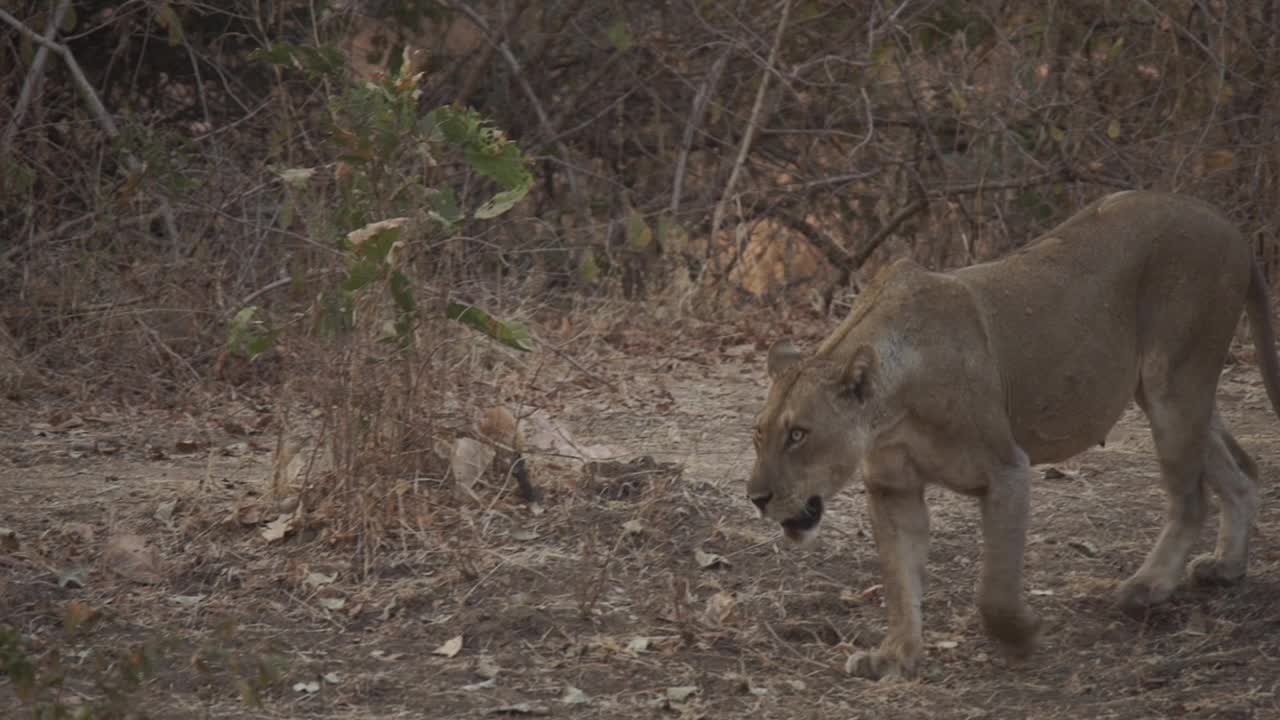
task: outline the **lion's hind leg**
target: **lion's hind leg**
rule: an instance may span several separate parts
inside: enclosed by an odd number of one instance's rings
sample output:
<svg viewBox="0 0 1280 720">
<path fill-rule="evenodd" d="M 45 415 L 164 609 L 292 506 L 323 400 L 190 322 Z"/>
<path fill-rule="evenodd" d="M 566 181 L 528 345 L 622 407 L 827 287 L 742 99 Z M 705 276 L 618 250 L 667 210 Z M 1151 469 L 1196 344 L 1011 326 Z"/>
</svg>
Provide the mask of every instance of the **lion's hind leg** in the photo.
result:
<svg viewBox="0 0 1280 720">
<path fill-rule="evenodd" d="M 1151 363 L 1143 368 L 1137 399 L 1149 420 L 1168 501 L 1165 525 L 1156 543 L 1137 572 L 1123 583 L 1119 590 L 1119 602 L 1126 610 L 1139 611 L 1167 600 L 1182 580 L 1188 556 L 1201 531 L 1206 513 L 1205 484 L 1206 445 L 1210 435 L 1210 421 L 1213 411 L 1216 376 L 1186 372 L 1168 372 L 1168 368 L 1150 367 Z"/>
<path fill-rule="evenodd" d="M 1206 448 L 1205 471 L 1206 479 L 1219 499 L 1221 509 L 1215 553 L 1195 558 L 1190 567 L 1190 576 L 1193 581 L 1204 584 L 1227 584 L 1237 582 L 1246 576 L 1249 536 L 1258 509 L 1257 466 L 1225 427 L 1216 411 L 1211 422 L 1211 434 Z"/>
</svg>

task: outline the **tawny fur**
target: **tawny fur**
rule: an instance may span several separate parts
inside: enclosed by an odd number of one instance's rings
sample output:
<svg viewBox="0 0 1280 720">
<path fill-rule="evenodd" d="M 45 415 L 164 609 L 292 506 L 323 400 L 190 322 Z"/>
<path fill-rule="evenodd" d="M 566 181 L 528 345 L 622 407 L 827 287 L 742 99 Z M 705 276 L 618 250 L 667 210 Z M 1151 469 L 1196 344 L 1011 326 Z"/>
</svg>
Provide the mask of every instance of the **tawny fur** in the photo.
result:
<svg viewBox="0 0 1280 720">
<path fill-rule="evenodd" d="M 1191 578 L 1201 582 L 1235 582 L 1246 574 L 1249 531 L 1258 506 L 1255 465 L 1223 425 L 1214 405 L 1219 375 L 1241 312 L 1247 310 L 1265 387 L 1274 409 L 1280 410 L 1280 373 L 1265 282 L 1245 238 L 1217 211 L 1199 200 L 1177 195 L 1132 191 L 1107 196 L 1023 248 L 1000 260 L 945 273 L 931 273 L 906 259 L 892 264 L 859 296 L 846 320 L 808 357 L 783 340 L 769 351 L 770 394 L 756 427 L 757 460 L 747 489 L 767 517 L 780 522 L 804 516 L 811 497 L 828 499 L 856 477 L 864 483 L 884 580 L 890 629 L 879 649 L 850 657 L 847 670 L 866 677 L 914 674 L 923 647 L 921 607 L 929 533 L 923 488 L 932 482 L 978 499 L 982 514 L 983 558 L 976 602 L 988 633 L 1017 656 L 1031 652 L 1040 625 L 1022 595 L 1023 554 L 1029 514 L 1031 464 L 1062 461 L 1102 441 L 1133 398 L 1149 418 L 1169 504 L 1164 529 L 1140 569 L 1120 586 L 1118 601 L 1128 609 L 1144 608 L 1165 601 L 1180 581 L 1206 514 L 1206 488 L 1217 492 L 1222 508 L 1216 551 L 1191 563 Z M 788 536 L 803 540 L 818 529 L 788 530 Z"/>
</svg>

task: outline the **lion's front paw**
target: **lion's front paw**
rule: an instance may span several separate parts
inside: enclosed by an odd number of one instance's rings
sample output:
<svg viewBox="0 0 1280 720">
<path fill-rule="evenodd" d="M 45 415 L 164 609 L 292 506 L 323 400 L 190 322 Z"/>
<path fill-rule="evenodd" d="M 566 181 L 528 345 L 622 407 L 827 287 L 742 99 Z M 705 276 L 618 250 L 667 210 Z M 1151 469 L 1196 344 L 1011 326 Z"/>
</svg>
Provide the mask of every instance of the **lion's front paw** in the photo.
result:
<svg viewBox="0 0 1280 720">
<path fill-rule="evenodd" d="M 983 613 L 984 625 L 988 633 L 998 641 L 1004 654 L 1012 660 L 1027 660 L 1033 653 L 1039 641 L 1042 629 L 1041 619 L 1024 606 L 1013 612 L 1000 614 L 990 613 Z"/>
<path fill-rule="evenodd" d="M 1212 555 L 1203 555 L 1194 559 L 1189 566 L 1189 575 L 1193 583 L 1201 585 L 1229 585 L 1237 583 L 1244 579 L 1246 572 L 1245 567 L 1233 567 Z"/>
<path fill-rule="evenodd" d="M 1117 595 L 1117 601 L 1122 610 L 1130 614 L 1140 614 L 1168 600 L 1174 590 L 1172 586 L 1157 582 L 1149 578 L 1134 576 L 1122 583 L 1119 588 Z"/>
<path fill-rule="evenodd" d="M 915 676 L 915 660 L 909 661 L 894 653 L 887 653 L 881 650 L 856 652 L 847 659 L 845 666 L 846 673 L 858 677 L 874 680 L 889 678 L 909 679 Z"/>
</svg>

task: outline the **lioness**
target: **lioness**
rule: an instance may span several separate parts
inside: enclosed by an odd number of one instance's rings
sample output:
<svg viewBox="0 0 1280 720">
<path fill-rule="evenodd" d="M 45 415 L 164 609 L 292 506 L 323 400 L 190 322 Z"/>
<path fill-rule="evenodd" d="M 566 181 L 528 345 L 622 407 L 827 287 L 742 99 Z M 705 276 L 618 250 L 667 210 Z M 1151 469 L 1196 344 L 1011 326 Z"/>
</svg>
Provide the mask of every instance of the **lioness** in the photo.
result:
<svg viewBox="0 0 1280 720">
<path fill-rule="evenodd" d="M 1190 197 L 1128 190 L 1105 197 L 1025 247 L 1000 260 L 945 273 L 930 272 L 905 259 L 891 264 L 859 295 L 847 317 L 810 357 L 783 339 L 768 352 L 769 395 L 754 429 L 756 460 L 747 490 L 762 515 L 779 522 L 790 539 L 802 542 L 817 533 L 827 500 L 858 475 L 864 484 L 882 570 L 890 630 L 877 650 L 851 655 L 845 670 L 867 678 L 914 674 L 923 647 L 921 608 L 928 538 L 924 485 L 933 482 L 978 499 L 982 514 L 983 560 L 976 601 L 987 632 L 1017 656 L 1030 653 L 1040 624 L 1021 594 L 1032 464 L 1061 461 L 1103 441 L 1132 397 L 1148 416 L 1169 502 L 1163 531 L 1139 570 L 1119 587 L 1119 603 L 1133 610 L 1166 601 L 1178 583 L 1206 514 L 1206 485 L 1219 495 L 1222 511 L 1215 553 L 1192 562 L 1190 576 L 1200 582 L 1235 582 L 1245 576 L 1250 526 L 1257 510 L 1256 466 L 1226 429 L 1215 409 L 1216 384 L 1243 306 L 1247 308 L 1263 380 L 1273 408 L 1280 412 L 1280 377 L 1265 281 L 1245 239 L 1217 210 Z"/>
</svg>

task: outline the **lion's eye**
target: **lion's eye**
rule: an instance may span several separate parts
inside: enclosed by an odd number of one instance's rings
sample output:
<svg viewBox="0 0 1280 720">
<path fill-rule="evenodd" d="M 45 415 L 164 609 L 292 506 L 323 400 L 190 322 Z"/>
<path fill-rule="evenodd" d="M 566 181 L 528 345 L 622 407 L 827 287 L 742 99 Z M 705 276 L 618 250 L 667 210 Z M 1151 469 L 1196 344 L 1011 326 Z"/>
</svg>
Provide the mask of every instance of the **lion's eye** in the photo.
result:
<svg viewBox="0 0 1280 720">
<path fill-rule="evenodd" d="M 788 445 L 793 446 L 798 444 L 804 440 L 807 435 L 807 431 L 800 428 L 792 428 L 788 435 Z"/>
</svg>

